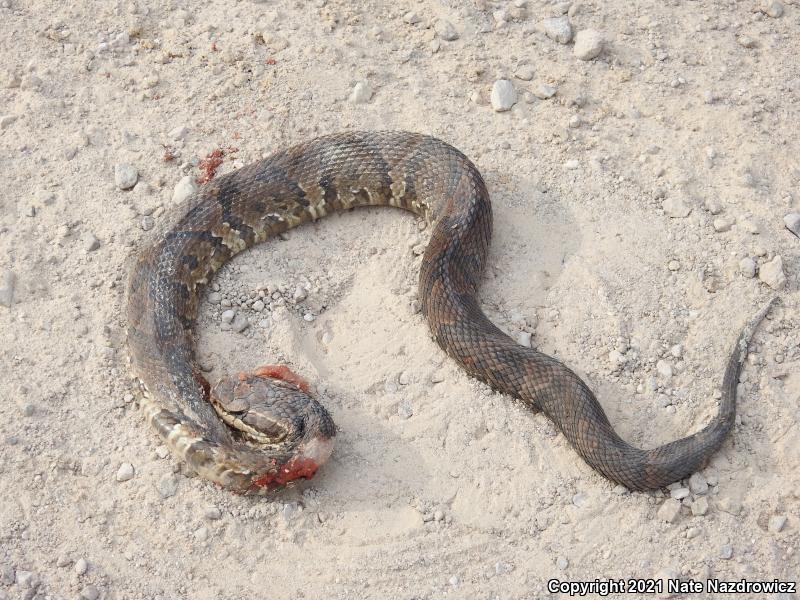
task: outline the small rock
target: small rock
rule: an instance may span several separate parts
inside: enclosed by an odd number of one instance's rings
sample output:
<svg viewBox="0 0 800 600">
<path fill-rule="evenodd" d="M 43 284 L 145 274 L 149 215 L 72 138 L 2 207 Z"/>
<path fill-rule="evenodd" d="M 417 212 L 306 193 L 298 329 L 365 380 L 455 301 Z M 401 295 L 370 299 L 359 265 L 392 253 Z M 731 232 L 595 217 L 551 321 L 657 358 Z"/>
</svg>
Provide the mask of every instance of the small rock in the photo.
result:
<svg viewBox="0 0 800 600">
<path fill-rule="evenodd" d="M 713 221 L 713 227 L 716 232 L 725 232 L 730 230 L 734 222 L 730 218 L 724 217 L 719 217 Z"/>
<path fill-rule="evenodd" d="M 0 129 L 5 129 L 19 118 L 15 115 L 0 115 Z"/>
<path fill-rule="evenodd" d="M 453 575 L 449 580 L 450 585 L 457 588 L 460 583 L 460 579 L 457 575 Z"/>
<path fill-rule="evenodd" d="M 733 555 L 733 548 L 731 544 L 726 544 L 720 547 L 720 558 L 725 560 L 729 560 Z"/>
<path fill-rule="evenodd" d="M 0 273 L 0 306 L 10 308 L 13 302 L 13 299 L 16 282 L 16 275 L 10 270 L 2 270 Z"/>
<path fill-rule="evenodd" d="M 594 59 L 602 52 L 604 43 L 602 35 L 596 30 L 588 29 L 577 32 L 573 52 L 574 56 L 581 60 L 586 61 Z"/>
<path fill-rule="evenodd" d="M 37 587 L 39 583 L 39 579 L 35 572 L 23 570 L 16 570 L 16 584 L 23 589 L 33 589 Z"/>
<path fill-rule="evenodd" d="M 307 297 L 307 293 L 305 289 L 300 286 L 297 286 L 293 293 L 292 297 L 294 302 L 300 302 L 304 301 Z"/>
<path fill-rule="evenodd" d="M 533 91 L 533 95 L 540 99 L 548 99 L 553 97 L 557 93 L 557 88 L 553 86 L 545 84 L 541 84 Z"/>
<path fill-rule="evenodd" d="M 758 272 L 759 279 L 773 289 L 778 290 L 782 289 L 786 282 L 786 277 L 783 270 L 783 263 L 780 255 L 776 255 L 772 260 L 761 265 Z"/>
<path fill-rule="evenodd" d="M 220 303 L 222 299 L 222 295 L 218 292 L 211 292 L 208 296 L 208 301 L 213 304 L 218 304 Z"/>
<path fill-rule="evenodd" d="M 740 35 L 737 39 L 738 43 L 743 47 L 749 49 L 756 48 L 757 44 L 756 40 L 751 37 L 747 35 Z"/>
<path fill-rule="evenodd" d="M 518 79 L 525 81 L 529 81 L 533 78 L 534 74 L 534 69 L 529 65 L 521 65 L 517 67 L 513 75 Z"/>
<path fill-rule="evenodd" d="M 569 565 L 569 561 L 564 557 L 558 557 L 556 563 L 557 567 L 561 570 L 565 570 Z"/>
<path fill-rule="evenodd" d="M 118 188 L 122 190 L 127 190 L 133 188 L 138 179 L 138 172 L 136 168 L 129 164 L 123 163 L 115 165 L 115 182 Z"/>
<path fill-rule="evenodd" d="M 92 232 L 86 232 L 83 237 L 83 244 L 85 252 L 91 252 L 95 251 L 100 248 L 101 245 L 99 240 L 95 236 Z"/>
<path fill-rule="evenodd" d="M 224 323 L 226 323 L 230 324 L 234 319 L 236 315 L 235 311 L 233 310 L 226 310 L 221 313 L 221 318 Z"/>
<path fill-rule="evenodd" d="M 284 504 L 281 511 L 283 517 L 286 521 L 290 521 L 299 514 L 300 508 L 297 502 L 290 502 Z"/>
<path fill-rule="evenodd" d="M 129 463 L 123 463 L 119 468 L 116 474 L 116 480 L 119 482 L 123 482 L 131 480 L 134 476 L 135 471 L 133 465 Z"/>
<path fill-rule="evenodd" d="M 252 308 L 254 311 L 259 312 L 263 311 L 264 307 L 265 309 L 265 304 L 262 300 L 258 300 L 253 303 Z"/>
<path fill-rule="evenodd" d="M 690 477 L 689 481 L 689 485 L 690 489 L 693 494 L 698 495 L 707 494 L 709 486 L 705 477 L 702 473 L 696 472 Z"/>
<path fill-rule="evenodd" d="M 372 97 L 374 92 L 370 84 L 366 81 L 360 81 L 355 84 L 352 90 L 349 98 L 350 102 L 357 104 L 362 104 L 368 102 Z"/>
<path fill-rule="evenodd" d="M 699 536 L 701 533 L 701 529 L 696 527 L 690 527 L 686 532 L 686 538 L 688 539 L 692 539 Z"/>
<path fill-rule="evenodd" d="M 210 506 L 206 508 L 203 516 L 208 520 L 217 520 L 221 518 L 222 514 L 221 510 L 215 506 Z"/>
<path fill-rule="evenodd" d="M 237 333 L 241 333 L 247 329 L 251 325 L 248 319 L 242 315 L 237 315 L 231 324 L 231 329 Z"/>
<path fill-rule="evenodd" d="M 413 415 L 413 408 L 410 402 L 406 400 L 402 402 L 398 405 L 398 416 L 403 419 L 410 419 Z"/>
<path fill-rule="evenodd" d="M 451 22 L 441 19 L 435 23 L 435 31 L 440 38 L 446 41 L 454 41 L 459 38 L 459 34 Z"/>
<path fill-rule="evenodd" d="M 578 160 L 576 159 L 569 159 L 571 160 L 567 160 L 564 164 L 564 168 L 568 170 L 576 170 L 580 168 L 580 164 Z"/>
<path fill-rule="evenodd" d="M 742 275 L 747 278 L 753 278 L 756 273 L 756 264 L 754 260 L 750 257 L 745 257 L 739 261 L 739 270 Z"/>
<path fill-rule="evenodd" d="M 160 495 L 164 499 L 174 496 L 177 492 L 178 480 L 171 475 L 167 475 L 162 477 L 157 484 L 157 488 Z"/>
<path fill-rule="evenodd" d="M 681 358 L 683 354 L 683 346 L 680 344 L 674 344 L 670 349 L 670 354 L 675 358 Z"/>
<path fill-rule="evenodd" d="M 760 10 L 765 14 L 772 18 L 778 18 L 782 16 L 784 11 L 784 7 L 782 3 L 778 0 L 763 0 L 760 4 Z"/>
<path fill-rule="evenodd" d="M 187 175 L 180 180 L 175 186 L 172 197 L 173 203 L 181 203 L 192 195 L 197 191 L 198 187 L 194 177 L 189 175 Z"/>
<path fill-rule="evenodd" d="M 8 564 L 2 564 L 0 567 L 0 582 L 8 586 L 12 585 L 15 581 L 16 575 L 15 570 L 13 566 Z"/>
<path fill-rule="evenodd" d="M 570 23 L 568 17 L 563 16 L 561 17 L 555 17 L 546 19 L 542 22 L 542 26 L 546 35 L 550 38 L 561 44 L 568 44 L 572 39 L 573 31 Z"/>
<path fill-rule="evenodd" d="M 408 11 L 410 12 L 405 13 L 403 17 L 404 22 L 411 25 L 419 23 L 421 21 L 421 17 L 417 13 L 413 11 Z"/>
<path fill-rule="evenodd" d="M 658 511 L 657 516 L 660 520 L 670 523 L 675 523 L 678 519 L 680 512 L 681 502 L 673 498 L 668 498 L 661 506 Z"/>
<path fill-rule="evenodd" d="M 795 235 L 795 236 L 800 237 L 800 213 L 791 213 L 784 216 L 784 221 L 785 227 Z"/>
<path fill-rule="evenodd" d="M 176 127 L 169 132 L 168 136 L 171 140 L 176 141 L 180 140 L 185 139 L 188 134 L 189 129 L 185 126 L 181 125 L 181 126 Z"/>
<path fill-rule="evenodd" d="M 663 201 L 662 207 L 666 215 L 672 218 L 686 218 L 691 212 L 691 207 L 687 206 L 683 200 L 679 198 L 668 198 Z"/>
<path fill-rule="evenodd" d="M 717 500 L 716 505 L 719 509 L 725 512 L 735 516 L 739 514 L 741 510 L 742 506 L 740 501 L 733 497 L 727 496 L 723 496 Z"/>
<path fill-rule="evenodd" d="M 75 562 L 74 569 L 76 575 L 81 576 L 87 572 L 88 568 L 88 564 L 86 560 L 81 558 Z"/>
<path fill-rule="evenodd" d="M 680 487 L 674 489 L 670 491 L 670 497 L 677 500 L 681 500 L 688 497 L 690 494 L 690 490 L 684 487 Z"/>
<path fill-rule="evenodd" d="M 656 369 L 659 375 L 665 379 L 670 379 L 673 375 L 673 370 L 671 365 L 667 362 L 663 360 L 659 360 L 656 364 Z"/>
<path fill-rule="evenodd" d="M 718 199 L 715 198 L 705 199 L 704 205 L 706 209 L 710 214 L 715 215 L 719 214 L 722 210 L 722 206 Z"/>
<path fill-rule="evenodd" d="M 784 515 L 778 515 L 772 516 L 769 520 L 768 527 L 769 531 L 773 533 L 777 533 L 781 532 L 785 525 L 787 521 L 787 517 Z"/>
<path fill-rule="evenodd" d="M 491 93 L 491 102 L 493 109 L 497 112 L 502 112 L 510 110 L 513 105 L 517 102 L 517 93 L 511 81 L 505 79 L 501 79 L 494 82 Z"/>
<path fill-rule="evenodd" d="M 98 589 L 94 584 L 90 584 L 81 589 L 80 595 L 83 600 L 97 600 L 101 594 Z"/>
<path fill-rule="evenodd" d="M 194 531 L 194 538 L 199 542 L 205 542 L 208 538 L 209 533 L 208 528 L 203 526 Z"/>
<path fill-rule="evenodd" d="M 530 348 L 532 344 L 532 337 L 531 332 L 523 331 L 518 334 L 517 338 L 517 342 L 521 345 Z"/>
</svg>

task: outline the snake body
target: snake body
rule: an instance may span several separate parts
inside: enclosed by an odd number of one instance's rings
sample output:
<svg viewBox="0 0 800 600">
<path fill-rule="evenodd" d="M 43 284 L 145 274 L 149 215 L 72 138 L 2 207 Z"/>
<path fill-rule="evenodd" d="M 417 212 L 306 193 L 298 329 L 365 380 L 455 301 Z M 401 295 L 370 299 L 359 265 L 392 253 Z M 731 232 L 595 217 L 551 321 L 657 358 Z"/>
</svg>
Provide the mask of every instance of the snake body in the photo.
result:
<svg viewBox="0 0 800 600">
<path fill-rule="evenodd" d="M 421 264 L 418 299 L 435 341 L 471 376 L 544 412 L 591 468 L 632 490 L 660 488 L 694 473 L 718 449 L 733 426 L 738 378 L 749 337 L 766 309 L 743 331 L 728 361 L 722 384 L 718 413 L 701 431 L 651 450 L 634 448 L 617 435 L 592 391 L 574 372 L 556 359 L 513 341 L 485 316 L 476 297 L 492 234 L 492 212 L 487 188 L 478 170 L 460 151 L 433 137 L 405 132 L 350 132 L 321 137 L 295 146 L 209 182 L 195 194 L 184 217 L 143 251 L 133 267 L 128 289 L 129 346 L 133 369 L 146 390 L 141 402 L 146 417 L 176 456 L 200 475 L 238 492 L 253 493 L 303 477 L 310 477 L 330 453 L 335 429 L 328 413 L 292 377 L 239 378 L 219 386 L 241 387 L 239 397 L 225 400 L 236 415 L 225 421 L 247 420 L 245 406 L 258 403 L 255 394 L 265 394 L 278 415 L 267 415 L 268 427 L 280 432 L 259 444 L 226 426 L 211 406 L 209 386 L 194 363 L 192 333 L 201 290 L 219 268 L 239 252 L 302 223 L 357 206 L 387 205 L 406 209 L 435 224 Z"/>
</svg>

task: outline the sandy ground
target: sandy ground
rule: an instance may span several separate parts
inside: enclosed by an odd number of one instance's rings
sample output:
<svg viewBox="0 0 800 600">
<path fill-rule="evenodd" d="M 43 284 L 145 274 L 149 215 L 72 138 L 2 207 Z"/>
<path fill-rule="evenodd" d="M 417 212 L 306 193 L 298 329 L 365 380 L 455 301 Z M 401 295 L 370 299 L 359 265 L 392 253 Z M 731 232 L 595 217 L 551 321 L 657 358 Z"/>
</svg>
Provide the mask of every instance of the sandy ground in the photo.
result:
<svg viewBox="0 0 800 600">
<path fill-rule="evenodd" d="M 1 0 L 0 7 L 0 336 L 0 598 L 548 598 L 547 581 L 666 576 L 687 579 L 797 580 L 800 570 L 800 345 L 800 240 L 784 226 L 784 215 L 800 212 L 800 5 L 756 2 L 461 2 L 456 0 L 267 2 L 73 2 Z M 363 210 L 325 219 L 239 256 L 217 276 L 218 293 L 203 305 L 198 349 L 210 376 L 285 361 L 313 382 L 341 428 L 334 458 L 315 478 L 267 500 L 235 496 L 186 474 L 143 423 L 126 363 L 123 284 L 132 258 L 157 229 L 175 220 L 174 188 L 182 178 L 200 176 L 199 161 L 218 148 L 226 149 L 222 173 L 294 142 L 346 128 L 413 130 L 437 135 L 465 151 L 484 173 L 495 205 L 495 239 L 481 299 L 490 318 L 511 334 L 559 357 L 587 379 L 623 437 L 648 448 L 698 430 L 713 416 L 726 357 L 741 325 L 774 293 L 783 301 L 758 331 L 741 381 L 737 424 L 729 441 L 692 483 L 653 493 L 627 493 L 586 467 L 546 418 L 468 378 L 436 346 L 415 306 L 419 251 L 427 236 L 413 217 L 388 209 Z M 593 28 L 603 36 L 601 55 L 586 61 L 575 58 L 576 45 L 547 37 L 544 20 L 564 14 L 575 32 Z M 510 81 L 517 99 L 510 111 L 494 111 L 490 91 L 501 78 Z M 134 189 L 120 190 L 114 168 L 126 163 L 139 173 Z M 250 326 L 238 333 L 221 318 L 226 303 Z"/>
</svg>

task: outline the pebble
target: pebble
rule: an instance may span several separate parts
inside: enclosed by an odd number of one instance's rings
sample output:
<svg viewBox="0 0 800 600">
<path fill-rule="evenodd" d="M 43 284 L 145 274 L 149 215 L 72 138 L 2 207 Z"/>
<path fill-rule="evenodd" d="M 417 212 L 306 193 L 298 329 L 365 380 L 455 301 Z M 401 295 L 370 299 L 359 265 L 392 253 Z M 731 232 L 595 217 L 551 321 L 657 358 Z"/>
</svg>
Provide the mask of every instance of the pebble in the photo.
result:
<svg viewBox="0 0 800 600">
<path fill-rule="evenodd" d="M 707 493 L 709 488 L 707 481 L 705 477 L 702 473 L 697 472 L 693 474 L 689 479 L 689 487 L 692 493 L 696 495 L 701 495 Z"/>
<path fill-rule="evenodd" d="M 413 408 L 408 400 L 401 402 L 398 406 L 398 416 L 403 419 L 410 419 L 413 415 Z"/>
<path fill-rule="evenodd" d="M 540 99 L 548 99 L 553 97 L 557 93 L 557 88 L 553 86 L 545 84 L 541 84 L 533 91 L 533 95 Z"/>
<path fill-rule="evenodd" d="M 744 257 L 739 262 L 739 270 L 742 275 L 747 278 L 753 278 L 756 273 L 756 264 L 754 260 L 750 257 Z"/>
<path fill-rule="evenodd" d="M 510 110 L 518 100 L 517 93 L 512 82 L 506 79 L 495 80 L 492 88 L 490 97 L 492 107 L 497 112 L 502 112 Z"/>
<path fill-rule="evenodd" d="M 133 188 L 138 179 L 138 172 L 136 168 L 129 164 L 125 163 L 120 163 L 115 166 L 114 170 L 115 182 L 118 188 L 122 190 L 127 190 Z"/>
<path fill-rule="evenodd" d="M 776 255 L 772 260 L 765 263 L 760 266 L 758 275 L 760 280 L 773 289 L 778 290 L 782 289 L 786 282 L 786 277 L 783 270 L 783 262 L 780 255 Z"/>
<path fill-rule="evenodd" d="M 16 282 L 16 275 L 10 270 L 2 270 L 0 273 L 0 306 L 11 307 L 13 300 L 14 293 Z"/>
<path fill-rule="evenodd" d="M 681 505 L 679 501 L 673 498 L 668 498 L 660 507 L 657 514 L 658 518 L 669 523 L 675 523 L 679 517 Z"/>
<path fill-rule="evenodd" d="M 15 115 L 2 115 L 0 118 L 0 129 L 5 129 L 19 118 Z"/>
<path fill-rule="evenodd" d="M 202 542 L 207 541 L 209 532 L 208 528 L 203 526 L 194 531 L 194 536 L 197 541 Z"/>
<path fill-rule="evenodd" d="M 79 576 L 83 575 L 87 572 L 88 568 L 88 564 L 86 560 L 81 558 L 75 562 L 74 569 L 75 573 Z"/>
<path fill-rule="evenodd" d="M 92 232 L 88 232 L 84 234 L 82 243 L 86 252 L 92 252 L 100 248 L 101 244 L 99 240 L 95 236 Z"/>
<path fill-rule="evenodd" d="M 176 127 L 169 132 L 168 135 L 169 138 L 174 141 L 185 139 L 189 131 L 188 127 L 182 125 Z"/>
<path fill-rule="evenodd" d="M 730 230 L 733 224 L 733 220 L 729 218 L 725 217 L 719 217 L 713 221 L 713 227 L 716 232 L 725 232 Z"/>
<path fill-rule="evenodd" d="M 671 365 L 667 362 L 663 360 L 659 360 L 656 364 L 656 369 L 659 375 L 666 379 L 670 379 L 673 375 L 673 370 Z"/>
<path fill-rule="evenodd" d="M 222 295 L 218 292 L 211 292 L 208 296 L 208 301 L 213 304 L 218 304 L 220 303 L 222 299 Z"/>
<path fill-rule="evenodd" d="M 192 195 L 197 191 L 198 187 L 194 177 L 189 175 L 187 175 L 180 180 L 175 186 L 172 196 L 173 203 L 181 203 Z"/>
<path fill-rule="evenodd" d="M 8 564 L 0 565 L 0 582 L 9 586 L 14 583 L 15 579 L 15 570 L 13 566 Z"/>
<path fill-rule="evenodd" d="M 16 584 L 21 588 L 27 589 L 31 589 L 37 587 L 38 583 L 38 578 L 34 572 L 30 571 L 20 570 L 16 570 Z"/>
<path fill-rule="evenodd" d="M 587 29 L 578 32 L 576 36 L 573 51 L 574 56 L 581 60 L 586 61 L 594 59 L 602 52 L 604 43 L 602 35 L 597 30 Z"/>
<path fill-rule="evenodd" d="M 514 77 L 521 80 L 525 81 L 529 81 L 534 77 L 534 72 L 533 68 L 529 65 L 521 65 L 517 67 L 514 73 Z"/>
<path fill-rule="evenodd" d="M 787 521 L 787 517 L 784 515 L 778 515 L 772 516 L 769 520 L 768 527 L 769 531 L 773 533 L 777 533 L 781 532 L 785 525 Z"/>
<path fill-rule="evenodd" d="M 94 584 L 89 584 L 82 589 L 80 593 L 82 600 L 97 600 L 101 594 L 98 589 Z"/>
<path fill-rule="evenodd" d="M 296 302 L 301 302 L 307 298 L 307 293 L 305 289 L 299 286 L 293 291 L 293 300 Z"/>
<path fill-rule="evenodd" d="M 177 492 L 178 480 L 171 475 L 167 475 L 162 477 L 157 484 L 157 488 L 160 495 L 164 499 L 174 496 Z"/>
<path fill-rule="evenodd" d="M 701 533 L 701 529 L 696 527 L 691 527 L 687 529 L 686 534 L 686 538 L 688 539 L 692 539 L 699 536 Z"/>
<path fill-rule="evenodd" d="M 135 471 L 133 465 L 129 463 L 122 463 L 118 470 L 116 474 L 116 480 L 119 482 L 123 482 L 131 480 L 134 476 Z"/>
<path fill-rule="evenodd" d="M 532 344 L 532 333 L 525 331 L 523 331 L 518 334 L 517 341 L 520 345 L 531 348 Z"/>
<path fill-rule="evenodd" d="M 265 304 L 262 300 L 258 300 L 253 303 L 252 308 L 254 311 L 259 312 L 263 311 L 264 307 L 265 309 Z"/>
<path fill-rule="evenodd" d="M 221 510 L 215 506 L 208 506 L 204 512 L 204 518 L 211 520 L 217 520 L 221 518 L 222 514 Z"/>
<path fill-rule="evenodd" d="M 760 4 L 760 11 L 772 18 L 778 18 L 782 16 L 784 11 L 784 7 L 782 3 L 778 0 L 763 0 Z"/>
<path fill-rule="evenodd" d="M 408 11 L 410 12 L 405 13 L 403 17 L 404 22 L 411 25 L 419 23 L 422 20 L 418 13 L 412 11 Z"/>
<path fill-rule="evenodd" d="M 784 221 L 785 227 L 795 235 L 795 236 L 800 237 L 800 213 L 791 213 L 784 216 Z"/>
<path fill-rule="evenodd" d="M 683 354 L 683 346 L 680 344 L 674 344 L 670 349 L 670 354 L 675 358 L 681 358 Z"/>
<path fill-rule="evenodd" d="M 237 333 L 241 333 L 247 329 L 251 325 L 248 319 L 242 315 L 237 315 L 231 324 L 231 329 Z"/>
<path fill-rule="evenodd" d="M 668 198 L 663 201 L 662 207 L 666 215 L 672 218 L 686 218 L 691 212 L 691 207 L 687 206 L 683 200 L 679 198 Z"/>
<path fill-rule="evenodd" d="M 459 38 L 459 34 L 452 23 L 446 20 L 440 19 L 435 23 L 435 31 L 440 38 L 446 41 L 454 41 Z"/>
<path fill-rule="evenodd" d="M 743 47 L 749 49 L 756 48 L 757 44 L 756 40 L 749 36 L 745 35 L 740 35 L 737 39 L 738 43 Z"/>
<path fill-rule="evenodd" d="M 568 170 L 577 170 L 580 166 L 580 162 L 576 159 L 569 159 L 571 160 L 567 160 L 564 164 L 564 168 Z"/>
<path fill-rule="evenodd" d="M 370 84 L 366 81 L 359 81 L 354 86 L 349 97 L 350 102 L 357 104 L 362 104 L 368 102 L 372 97 L 374 92 Z"/>
<path fill-rule="evenodd" d="M 456 587 L 460 584 L 460 579 L 458 576 L 454 575 L 450 577 L 449 582 L 451 586 Z"/>
<path fill-rule="evenodd" d="M 723 544 L 720 549 L 720 558 L 725 560 L 729 560 L 733 555 L 733 549 L 732 545 L 728 544 Z"/>
<path fill-rule="evenodd" d="M 558 557 L 556 563 L 557 567 L 561 570 L 565 570 L 569 565 L 569 561 L 564 557 Z"/>
<path fill-rule="evenodd" d="M 230 324 L 234 319 L 236 315 L 235 311 L 233 310 L 226 310 L 221 313 L 221 318 L 224 323 L 226 323 Z"/>
<path fill-rule="evenodd" d="M 546 19 L 542 22 L 542 26 L 546 35 L 550 38 L 561 44 L 568 44 L 572 39 L 573 31 L 570 23 L 568 17 L 563 16 L 561 17 L 555 17 Z"/>
<path fill-rule="evenodd" d="M 706 497 L 701 496 L 694 501 L 691 506 L 691 511 L 694 516 L 701 516 L 705 515 L 708 511 L 709 506 L 708 501 Z"/>
<path fill-rule="evenodd" d="M 689 489 L 684 487 L 679 487 L 671 490 L 670 494 L 671 498 L 673 498 L 677 500 L 681 500 L 688 497 L 691 493 Z"/>
</svg>

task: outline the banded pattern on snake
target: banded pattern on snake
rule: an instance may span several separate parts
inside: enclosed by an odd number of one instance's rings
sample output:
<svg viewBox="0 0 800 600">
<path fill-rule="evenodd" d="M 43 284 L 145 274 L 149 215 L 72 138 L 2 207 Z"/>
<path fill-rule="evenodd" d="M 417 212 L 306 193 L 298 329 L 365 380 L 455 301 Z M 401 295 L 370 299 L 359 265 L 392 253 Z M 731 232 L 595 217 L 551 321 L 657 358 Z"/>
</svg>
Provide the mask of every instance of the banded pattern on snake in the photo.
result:
<svg viewBox="0 0 800 600">
<path fill-rule="evenodd" d="M 141 403 L 146 417 L 175 455 L 203 477 L 241 493 L 259 493 L 302 477 L 309 478 L 330 455 L 336 430 L 330 415 L 311 395 L 305 382 L 284 367 L 268 367 L 222 379 L 212 390 L 195 365 L 192 332 L 202 288 L 225 262 L 241 251 L 300 224 L 352 207 L 385 205 L 407 209 L 435 224 L 420 270 L 419 299 L 435 341 L 470 375 L 546 414 L 585 461 L 603 475 L 633 490 L 663 487 L 696 471 L 721 445 L 734 424 L 737 381 L 750 336 L 769 305 L 743 330 L 726 366 L 718 413 L 707 426 L 692 435 L 650 450 L 634 448 L 616 434 L 594 394 L 576 374 L 558 360 L 514 342 L 485 316 L 476 297 L 492 234 L 492 210 L 486 186 L 476 167 L 459 151 L 434 137 L 404 132 L 348 132 L 321 137 L 278 152 L 268 158 L 211 181 L 196 193 L 185 216 L 142 252 L 133 268 L 128 287 L 128 341 L 133 369 L 145 389 Z"/>
</svg>

